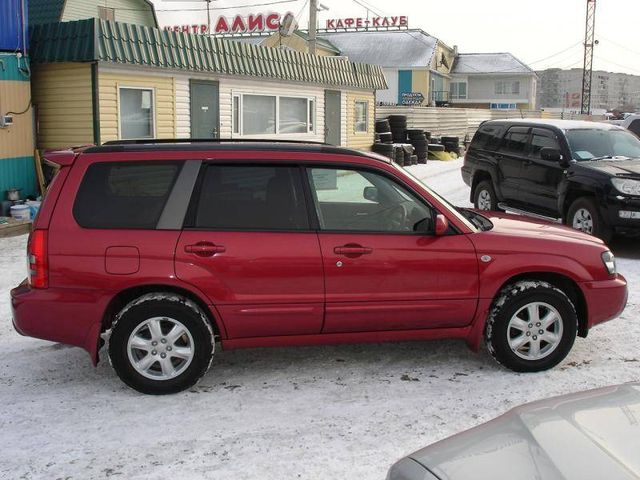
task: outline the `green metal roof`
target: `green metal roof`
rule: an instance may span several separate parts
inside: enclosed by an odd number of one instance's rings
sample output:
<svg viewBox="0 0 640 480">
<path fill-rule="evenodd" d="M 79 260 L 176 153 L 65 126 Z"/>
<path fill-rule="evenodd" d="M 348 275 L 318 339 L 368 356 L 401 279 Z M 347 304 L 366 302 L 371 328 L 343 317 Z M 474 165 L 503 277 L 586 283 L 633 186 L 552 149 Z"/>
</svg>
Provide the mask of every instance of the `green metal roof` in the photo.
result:
<svg viewBox="0 0 640 480">
<path fill-rule="evenodd" d="M 264 77 L 329 85 L 358 87 L 368 89 L 386 89 L 387 85 L 381 67 L 374 65 L 358 64 L 337 58 L 308 55 L 303 53 L 257 46 L 207 36 L 150 28 L 142 26 L 93 19 L 34 26 L 30 29 L 32 63 L 95 61 L 222 74 Z"/>
<path fill-rule="evenodd" d="M 61 20 L 65 4 L 65 0 L 28 0 L 28 16 L 29 24 L 33 25 L 57 22 Z"/>
</svg>

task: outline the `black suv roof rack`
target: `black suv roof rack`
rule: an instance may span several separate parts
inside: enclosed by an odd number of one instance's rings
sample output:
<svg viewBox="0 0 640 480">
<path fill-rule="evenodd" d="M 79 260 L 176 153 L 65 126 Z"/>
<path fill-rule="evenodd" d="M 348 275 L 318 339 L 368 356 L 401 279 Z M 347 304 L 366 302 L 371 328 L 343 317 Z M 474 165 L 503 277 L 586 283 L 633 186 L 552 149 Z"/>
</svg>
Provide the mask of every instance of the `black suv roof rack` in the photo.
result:
<svg viewBox="0 0 640 480">
<path fill-rule="evenodd" d="M 323 145 L 329 145 L 323 142 L 302 140 L 257 139 L 210 139 L 198 138 L 194 139 L 190 138 L 173 138 L 169 139 L 141 139 L 119 140 L 113 140 L 102 143 L 103 146 L 122 145 L 136 145 L 159 144 L 190 143 L 275 143 Z"/>
</svg>

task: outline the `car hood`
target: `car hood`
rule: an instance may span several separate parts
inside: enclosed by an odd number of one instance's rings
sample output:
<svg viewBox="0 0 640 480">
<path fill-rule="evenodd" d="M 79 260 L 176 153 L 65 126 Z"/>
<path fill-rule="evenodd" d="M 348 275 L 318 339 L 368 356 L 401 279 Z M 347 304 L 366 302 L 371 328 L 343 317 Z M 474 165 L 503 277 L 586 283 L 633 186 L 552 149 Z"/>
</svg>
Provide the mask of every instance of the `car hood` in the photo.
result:
<svg viewBox="0 0 640 480">
<path fill-rule="evenodd" d="M 518 407 L 489 422 L 436 443 L 409 456 L 428 469 L 441 480 L 486 479 L 496 480 L 531 479 L 557 480 L 566 479 L 640 479 L 640 382 L 610 387 L 547 399 Z"/>
<path fill-rule="evenodd" d="M 555 240 L 571 241 L 583 244 L 604 245 L 603 241 L 596 237 L 581 232 L 569 227 L 560 224 L 532 218 L 521 215 L 508 213 L 480 211 L 476 211 L 490 220 L 493 225 L 492 229 L 487 231 L 496 234 L 502 234 L 512 236 L 517 236 L 530 238 L 541 238 Z"/>
<path fill-rule="evenodd" d="M 640 159 L 627 159 L 623 160 L 607 159 L 602 160 L 579 162 L 574 166 L 594 170 L 613 176 L 622 176 L 629 177 L 640 176 Z"/>
</svg>

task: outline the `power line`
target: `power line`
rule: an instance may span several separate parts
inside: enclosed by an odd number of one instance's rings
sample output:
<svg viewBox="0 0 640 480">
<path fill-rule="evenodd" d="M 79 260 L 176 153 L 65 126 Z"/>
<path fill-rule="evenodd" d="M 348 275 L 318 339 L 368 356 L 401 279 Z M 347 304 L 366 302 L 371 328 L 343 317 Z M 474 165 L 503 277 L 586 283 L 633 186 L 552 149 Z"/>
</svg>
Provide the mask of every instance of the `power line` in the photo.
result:
<svg viewBox="0 0 640 480">
<path fill-rule="evenodd" d="M 548 56 L 535 61 L 529 62 L 526 64 L 531 65 L 536 64 L 557 56 L 570 50 L 574 48 L 582 43 L 583 42 L 579 41 L 578 42 L 558 52 Z"/>
<path fill-rule="evenodd" d="M 599 37 L 615 46 L 616 46 L 636 55 L 640 55 L 640 51 L 634 50 L 626 46 L 609 39 L 600 35 Z"/>
<path fill-rule="evenodd" d="M 640 73 L 640 70 L 636 69 L 635 68 L 620 64 L 615 62 L 596 55 L 594 57 L 603 62 L 623 68 L 627 70 L 629 70 Z"/>
</svg>

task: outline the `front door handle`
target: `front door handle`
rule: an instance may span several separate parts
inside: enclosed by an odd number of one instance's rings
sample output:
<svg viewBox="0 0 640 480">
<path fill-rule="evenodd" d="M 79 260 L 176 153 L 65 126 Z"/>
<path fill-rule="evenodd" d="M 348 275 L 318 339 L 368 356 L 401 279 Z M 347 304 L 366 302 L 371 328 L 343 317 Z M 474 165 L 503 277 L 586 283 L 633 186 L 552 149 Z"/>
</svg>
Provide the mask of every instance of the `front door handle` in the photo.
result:
<svg viewBox="0 0 640 480">
<path fill-rule="evenodd" d="M 216 245 L 210 242 L 200 242 L 191 245 L 187 245 L 183 248 L 185 252 L 197 255 L 203 257 L 210 257 L 218 253 L 223 253 L 227 250 L 224 246 L 220 245 Z"/>
<path fill-rule="evenodd" d="M 343 246 L 334 248 L 334 253 L 340 255 L 353 256 L 357 256 L 367 254 L 372 254 L 373 249 L 369 247 L 365 247 L 358 245 L 347 245 Z"/>
</svg>

